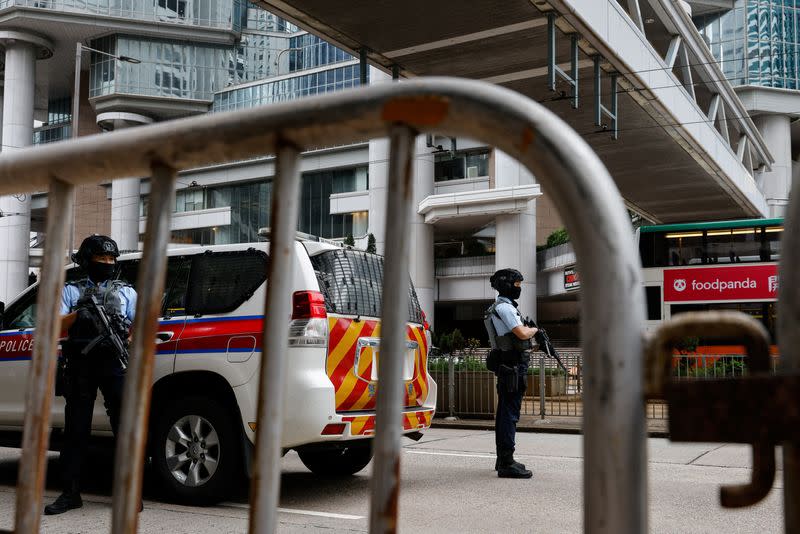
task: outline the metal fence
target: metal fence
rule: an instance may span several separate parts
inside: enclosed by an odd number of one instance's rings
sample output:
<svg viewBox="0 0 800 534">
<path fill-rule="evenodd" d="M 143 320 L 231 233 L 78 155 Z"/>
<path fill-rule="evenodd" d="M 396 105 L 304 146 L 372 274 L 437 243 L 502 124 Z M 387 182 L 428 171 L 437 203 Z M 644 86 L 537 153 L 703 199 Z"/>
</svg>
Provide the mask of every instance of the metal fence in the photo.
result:
<svg viewBox="0 0 800 534">
<path fill-rule="evenodd" d="M 277 523 L 282 427 L 283 413 L 285 357 L 291 306 L 291 250 L 296 224 L 300 177 L 299 154 L 306 147 L 389 136 L 388 180 L 386 243 L 383 302 L 381 356 L 371 483 L 370 532 L 397 532 L 400 479 L 402 370 L 408 302 L 409 226 L 413 195 L 412 163 L 416 135 L 427 133 L 469 137 L 499 148 L 522 163 L 549 192 L 559 212 L 572 216 L 564 220 L 582 264 L 581 343 L 604 356 L 602 366 L 591 358 L 581 362 L 586 379 L 582 384 L 584 449 L 583 522 L 585 533 L 638 533 L 647 531 L 645 420 L 640 408 L 644 391 L 643 337 L 644 293 L 629 290 L 642 285 L 640 261 L 632 240 L 606 238 L 629 232 L 630 219 L 612 178 L 583 139 L 547 109 L 512 91 L 482 82 L 436 78 L 384 84 L 258 108 L 177 120 L 10 152 L 0 159 L 0 195 L 49 190 L 47 239 L 37 304 L 40 314 L 27 391 L 22 455 L 17 488 L 16 533 L 31 534 L 39 531 L 59 324 L 58 305 L 64 281 L 64 253 L 72 210 L 75 186 L 131 176 L 151 176 L 151 199 L 138 282 L 137 324 L 125 386 L 117 455 L 127 459 L 114 467 L 112 533 L 136 532 L 157 325 L 165 275 L 166 253 L 177 171 L 265 154 L 277 154 L 273 201 L 271 251 L 257 414 L 256 446 L 251 493 L 249 532 L 274 533 Z"/>
<path fill-rule="evenodd" d="M 439 396 L 437 400 L 437 417 L 451 417 L 485 419 L 494 417 L 497 407 L 496 376 L 485 367 L 489 348 L 477 348 L 446 355 L 433 351 L 429 364 L 431 375 L 439 386 Z M 584 415 L 582 390 L 583 386 L 583 350 L 579 347 L 557 347 L 559 355 L 566 368 L 566 372 L 553 360 L 540 351 L 531 352 L 526 391 L 523 397 L 521 415 L 545 417 L 580 417 Z M 698 380 L 741 377 L 748 373 L 747 356 L 743 354 L 675 354 L 672 360 L 672 377 L 678 380 Z M 656 420 L 665 420 L 669 417 L 666 404 L 662 399 L 649 399 L 645 406 L 646 418 Z M 774 374 L 777 370 L 779 358 L 776 354 L 771 356 L 771 369 Z"/>
</svg>

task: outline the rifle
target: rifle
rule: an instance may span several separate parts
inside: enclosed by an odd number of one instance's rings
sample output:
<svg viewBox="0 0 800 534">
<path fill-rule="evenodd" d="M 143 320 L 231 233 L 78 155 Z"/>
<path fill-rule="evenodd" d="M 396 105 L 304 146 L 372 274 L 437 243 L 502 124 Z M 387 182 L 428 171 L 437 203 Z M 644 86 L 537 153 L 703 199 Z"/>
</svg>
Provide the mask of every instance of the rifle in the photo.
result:
<svg viewBox="0 0 800 534">
<path fill-rule="evenodd" d="M 551 342 L 547 333 L 544 329 L 540 328 L 533 319 L 529 317 L 524 317 L 523 324 L 528 327 L 537 328 L 537 332 L 534 337 L 544 353 L 555 360 L 567 375 L 568 371 Z"/>
<path fill-rule="evenodd" d="M 117 331 L 111 323 L 103 307 L 99 304 L 95 295 L 90 295 L 83 301 L 87 306 L 87 310 L 93 315 L 100 334 L 90 342 L 81 352 L 83 355 L 87 355 L 93 348 L 103 341 L 108 340 L 112 345 L 115 351 L 122 370 L 126 370 L 128 365 L 128 353 L 127 346 L 120 337 Z"/>
</svg>

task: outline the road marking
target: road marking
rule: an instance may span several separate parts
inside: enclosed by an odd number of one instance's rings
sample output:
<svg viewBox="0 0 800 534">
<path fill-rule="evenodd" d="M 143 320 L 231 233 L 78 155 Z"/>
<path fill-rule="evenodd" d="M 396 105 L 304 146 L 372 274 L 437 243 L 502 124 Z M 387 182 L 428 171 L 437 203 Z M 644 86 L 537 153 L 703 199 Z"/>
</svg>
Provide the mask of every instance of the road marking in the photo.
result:
<svg viewBox="0 0 800 534">
<path fill-rule="evenodd" d="M 355 520 L 365 519 L 367 516 L 362 516 L 324 512 L 308 510 L 287 509 L 279 507 L 278 512 L 302 515 L 306 515 L 338 519 Z M 220 506 L 243 509 L 250 509 L 249 505 L 247 504 L 229 502 L 220 503 Z"/>
<path fill-rule="evenodd" d="M 481 458 L 496 458 L 496 455 L 492 454 L 473 454 L 459 453 L 437 452 L 406 449 L 405 448 L 405 452 L 413 454 L 433 455 L 438 456 L 451 456 L 458 457 Z"/>
</svg>

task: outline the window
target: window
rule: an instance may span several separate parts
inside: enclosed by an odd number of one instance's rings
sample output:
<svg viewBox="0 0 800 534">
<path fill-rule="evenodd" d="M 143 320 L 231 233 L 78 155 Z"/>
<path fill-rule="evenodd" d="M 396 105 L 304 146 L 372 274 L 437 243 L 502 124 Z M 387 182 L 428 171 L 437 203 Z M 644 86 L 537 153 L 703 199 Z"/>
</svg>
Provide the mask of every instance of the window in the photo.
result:
<svg viewBox="0 0 800 534">
<path fill-rule="evenodd" d="M 783 227 L 777 226 L 759 227 L 713 228 L 680 231 L 642 232 L 639 239 L 642 267 L 688 266 L 714 264 L 745 263 L 776 261 L 780 260 L 780 239 Z"/>
<path fill-rule="evenodd" d="M 186 295 L 186 315 L 201 315 L 232 312 L 249 298 L 266 279 L 268 257 L 266 253 L 251 248 L 245 251 L 223 252 L 209 252 L 193 256 Z"/>
<path fill-rule="evenodd" d="M 647 320 L 661 320 L 662 303 L 661 290 L 661 286 L 645 286 L 647 314 Z"/>
<path fill-rule="evenodd" d="M 185 315 L 186 299 L 186 294 L 191 262 L 191 258 L 184 256 L 176 256 L 168 258 L 164 295 L 162 309 L 162 316 L 168 318 L 177 315 Z"/>
<path fill-rule="evenodd" d="M 36 300 L 38 286 L 31 290 L 6 310 L 3 317 L 3 330 L 34 328 L 36 323 L 36 313 L 37 305 Z"/>
<path fill-rule="evenodd" d="M 487 150 L 482 152 L 456 153 L 437 154 L 435 158 L 434 171 L 435 181 L 445 181 L 471 178 L 486 177 L 489 173 L 489 158 L 490 154 Z"/>
<path fill-rule="evenodd" d="M 383 256 L 347 249 L 326 251 L 310 258 L 316 273 L 321 290 L 325 298 L 327 312 L 372 317 L 380 317 L 382 312 L 383 260 Z M 421 310 L 413 285 L 409 282 L 410 301 L 409 306 L 409 322 L 422 323 Z"/>
</svg>

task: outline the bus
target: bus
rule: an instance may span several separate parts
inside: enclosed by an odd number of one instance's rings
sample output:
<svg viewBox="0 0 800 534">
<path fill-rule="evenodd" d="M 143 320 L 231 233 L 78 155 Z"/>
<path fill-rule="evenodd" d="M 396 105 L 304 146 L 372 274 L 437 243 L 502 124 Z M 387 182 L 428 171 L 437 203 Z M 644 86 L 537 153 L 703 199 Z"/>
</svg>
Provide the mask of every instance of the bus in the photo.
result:
<svg viewBox="0 0 800 534">
<path fill-rule="evenodd" d="M 683 312 L 713 310 L 734 310 L 746 313 L 759 320 L 767 328 L 775 345 L 778 275 L 783 219 L 774 218 L 641 226 L 637 233 L 642 264 L 647 306 L 647 329 L 652 331 L 664 321 Z M 699 339 L 698 346 L 691 351 L 706 354 L 741 353 L 742 347 L 716 346 Z"/>
</svg>

